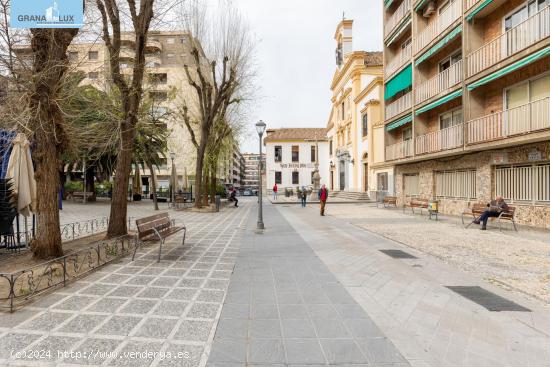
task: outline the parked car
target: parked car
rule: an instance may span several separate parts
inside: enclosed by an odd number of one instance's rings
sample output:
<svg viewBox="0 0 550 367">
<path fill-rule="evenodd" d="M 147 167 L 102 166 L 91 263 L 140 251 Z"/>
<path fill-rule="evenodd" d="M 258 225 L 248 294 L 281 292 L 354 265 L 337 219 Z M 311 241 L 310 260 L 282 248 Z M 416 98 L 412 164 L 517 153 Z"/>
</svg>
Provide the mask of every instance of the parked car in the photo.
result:
<svg viewBox="0 0 550 367">
<path fill-rule="evenodd" d="M 253 196 L 253 194 L 252 190 L 248 189 L 245 189 L 243 192 L 243 196 Z"/>
</svg>

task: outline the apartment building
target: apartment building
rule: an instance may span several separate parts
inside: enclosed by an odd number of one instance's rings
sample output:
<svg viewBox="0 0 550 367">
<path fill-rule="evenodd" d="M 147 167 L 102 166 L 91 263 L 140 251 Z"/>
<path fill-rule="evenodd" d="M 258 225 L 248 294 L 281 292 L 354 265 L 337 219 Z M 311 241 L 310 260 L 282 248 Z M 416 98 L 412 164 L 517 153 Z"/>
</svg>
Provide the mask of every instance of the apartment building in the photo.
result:
<svg viewBox="0 0 550 367">
<path fill-rule="evenodd" d="M 178 179 L 178 187 L 182 187 L 188 184 L 193 185 L 195 168 L 196 152 L 191 142 L 189 132 L 177 114 L 178 109 L 183 98 L 191 99 L 192 92 L 188 83 L 183 64 L 191 62 L 191 45 L 189 35 L 184 32 L 173 31 L 169 32 L 162 31 L 150 31 L 148 38 L 146 50 L 146 73 L 144 77 L 144 93 L 151 101 L 152 113 L 165 123 L 170 132 L 168 143 L 168 150 L 165 154 L 167 160 L 156 173 L 157 179 L 157 188 L 162 189 L 168 189 L 170 180 L 171 168 L 170 153 L 175 153 L 175 162 Z M 109 53 L 105 45 L 101 42 L 91 43 L 75 42 L 68 47 L 68 58 L 70 62 L 70 72 L 82 72 L 86 75 L 82 83 L 92 85 L 100 90 L 108 91 L 111 85 L 106 81 L 110 79 L 109 72 Z M 131 79 L 133 71 L 134 59 L 135 38 L 132 33 L 123 33 L 121 39 L 121 49 L 120 53 L 122 74 Z M 151 179 L 149 170 L 142 170 L 142 183 L 144 191 L 149 191 Z M 20 54 L 30 54 L 30 46 L 21 46 L 16 50 Z M 185 173 L 189 174 L 187 181 L 183 178 Z"/>
<path fill-rule="evenodd" d="M 233 187 L 239 190 L 243 189 L 244 184 L 245 172 L 245 159 L 243 155 L 240 151 L 238 145 L 234 144 L 223 156 L 223 164 L 219 166 L 221 171 L 219 174 L 219 178 L 222 184 L 227 187 Z"/>
<path fill-rule="evenodd" d="M 329 189 L 339 191 L 364 192 L 376 191 L 378 174 L 387 169 L 381 165 L 384 160 L 383 152 L 384 142 L 382 108 L 383 87 L 382 52 L 353 51 L 353 20 L 344 19 L 338 24 L 334 37 L 336 44 L 336 68 L 330 88 L 332 93 L 331 102 L 332 106 L 327 125 L 327 133 L 329 141 L 330 168 Z M 380 164 L 376 169 L 373 164 Z M 378 143 L 380 149 L 375 149 Z"/>
<path fill-rule="evenodd" d="M 244 181 L 243 185 L 244 189 L 259 190 L 259 167 L 260 155 L 252 153 L 243 153 L 244 163 Z M 265 166 L 265 154 L 262 153 L 262 166 Z"/>
<path fill-rule="evenodd" d="M 303 186 L 309 187 L 313 185 L 313 174 L 318 167 L 321 179 L 320 184 L 328 184 L 329 176 L 329 145 L 325 128 L 283 128 L 279 129 L 267 129 L 264 141 L 266 148 L 266 175 L 265 184 L 268 192 L 270 193 L 276 182 L 282 193 L 284 188 L 295 188 Z"/>
<path fill-rule="evenodd" d="M 550 0 L 384 0 L 384 45 L 386 160 L 395 164 L 395 191 L 401 202 L 412 196 L 440 200 L 440 211 L 457 215 L 474 202 L 485 202 L 500 194 L 512 205 L 517 206 L 517 219 L 521 223 L 550 229 Z"/>
</svg>

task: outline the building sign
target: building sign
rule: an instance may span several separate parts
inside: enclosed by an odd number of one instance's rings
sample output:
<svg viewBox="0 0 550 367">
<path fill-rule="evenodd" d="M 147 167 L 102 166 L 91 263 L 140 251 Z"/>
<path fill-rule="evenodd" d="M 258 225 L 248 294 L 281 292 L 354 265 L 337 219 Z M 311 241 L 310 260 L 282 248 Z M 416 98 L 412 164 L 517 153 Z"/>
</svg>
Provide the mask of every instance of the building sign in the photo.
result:
<svg viewBox="0 0 550 367">
<path fill-rule="evenodd" d="M 83 26 L 83 0 L 11 0 L 10 26 L 13 28 L 79 28 Z"/>
<path fill-rule="evenodd" d="M 281 169 L 290 168 L 296 168 L 294 169 L 303 168 L 314 168 L 314 164 L 310 163 L 281 163 L 280 165 Z"/>
<path fill-rule="evenodd" d="M 528 155 L 528 160 L 531 161 L 538 161 L 542 160 L 542 152 L 536 149 L 531 150 Z"/>
<path fill-rule="evenodd" d="M 495 164 L 504 164 L 508 163 L 508 157 L 507 152 L 500 152 L 498 153 L 493 153 L 492 156 L 492 163 Z"/>
</svg>

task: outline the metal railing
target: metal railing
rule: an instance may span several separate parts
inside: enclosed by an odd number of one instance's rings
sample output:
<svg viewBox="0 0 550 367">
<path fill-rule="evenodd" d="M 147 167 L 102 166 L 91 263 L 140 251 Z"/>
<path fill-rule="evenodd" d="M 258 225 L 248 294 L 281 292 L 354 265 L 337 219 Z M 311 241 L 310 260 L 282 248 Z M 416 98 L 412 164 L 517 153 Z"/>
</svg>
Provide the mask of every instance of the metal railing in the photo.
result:
<svg viewBox="0 0 550 367">
<path fill-rule="evenodd" d="M 406 140 L 392 145 L 386 146 L 386 160 L 393 160 L 400 159 L 412 156 L 414 147 L 412 138 L 411 140 Z"/>
<path fill-rule="evenodd" d="M 23 270 L 11 273 L 0 273 L 0 308 L 8 309 L 12 312 L 18 307 L 35 297 L 51 289 L 64 286 L 88 273 L 125 255 L 129 254 L 135 245 L 135 238 L 131 236 L 118 237 L 120 238 L 101 241 L 86 248 Z"/>
<path fill-rule="evenodd" d="M 420 103 L 437 95 L 459 84 L 462 80 L 462 59 L 445 70 L 439 73 L 416 87 L 415 100 L 416 104 Z"/>
<path fill-rule="evenodd" d="M 474 75 L 504 60 L 514 54 L 550 36 L 550 6 L 545 8 L 486 44 L 485 44 L 475 51 L 468 55 L 467 59 L 468 67 L 467 73 L 469 77 Z"/>
<path fill-rule="evenodd" d="M 384 29 L 384 37 L 387 37 L 401 22 L 404 18 L 411 10 L 412 0 L 403 0 L 402 2 L 392 15 L 387 19 Z"/>
<path fill-rule="evenodd" d="M 412 92 L 409 92 L 398 99 L 385 106 L 385 119 L 387 120 L 393 117 L 398 115 L 403 112 L 412 107 Z"/>
<path fill-rule="evenodd" d="M 450 6 L 441 13 L 435 17 L 435 19 L 429 22 L 425 28 L 419 32 L 414 42 L 415 46 L 414 51 L 416 53 L 420 51 L 441 34 L 458 19 L 462 16 L 463 13 L 462 0 L 455 0 Z"/>
<path fill-rule="evenodd" d="M 484 0 L 465 0 L 464 3 L 465 6 L 464 9 L 466 11 L 470 9 L 474 6 Z"/>
<path fill-rule="evenodd" d="M 393 57 L 391 61 L 388 62 L 385 69 L 385 74 L 387 80 L 390 77 L 403 66 L 407 63 L 411 61 L 412 55 L 412 43 L 403 48 Z"/>
<path fill-rule="evenodd" d="M 467 123 L 467 144 L 473 144 L 501 139 L 511 136 L 533 132 L 545 129 L 550 129 L 550 97 L 532 102 L 507 110 L 495 113 L 479 118 L 472 120 Z"/>
<path fill-rule="evenodd" d="M 463 146 L 463 124 L 459 124 L 454 126 L 440 130 L 416 137 L 416 145 L 415 150 L 416 154 L 424 154 L 446 150 L 457 148 Z"/>
</svg>

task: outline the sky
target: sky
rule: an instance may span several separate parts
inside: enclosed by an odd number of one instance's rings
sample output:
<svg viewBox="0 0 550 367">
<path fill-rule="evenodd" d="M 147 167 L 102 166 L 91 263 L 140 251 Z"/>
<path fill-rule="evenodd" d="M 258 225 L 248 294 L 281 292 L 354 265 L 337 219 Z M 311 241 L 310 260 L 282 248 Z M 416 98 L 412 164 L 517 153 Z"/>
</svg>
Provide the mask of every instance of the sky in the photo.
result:
<svg viewBox="0 0 550 367">
<path fill-rule="evenodd" d="M 382 51 L 382 1 L 375 0 L 234 0 L 248 21 L 252 32 L 258 42 L 256 51 L 259 89 L 260 95 L 252 112 L 249 131 L 243 139 L 241 146 L 241 152 L 258 152 L 258 140 L 254 125 L 261 118 L 269 128 L 292 127 L 325 127 L 328 120 L 331 104 L 330 84 L 336 68 L 334 52 L 336 45 L 333 37 L 338 24 L 342 19 L 344 12 L 346 19 L 354 19 L 353 32 L 353 47 L 355 51 Z"/>
</svg>

